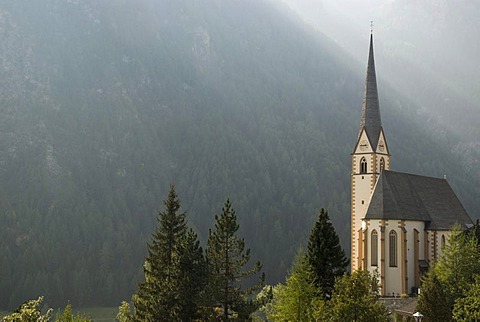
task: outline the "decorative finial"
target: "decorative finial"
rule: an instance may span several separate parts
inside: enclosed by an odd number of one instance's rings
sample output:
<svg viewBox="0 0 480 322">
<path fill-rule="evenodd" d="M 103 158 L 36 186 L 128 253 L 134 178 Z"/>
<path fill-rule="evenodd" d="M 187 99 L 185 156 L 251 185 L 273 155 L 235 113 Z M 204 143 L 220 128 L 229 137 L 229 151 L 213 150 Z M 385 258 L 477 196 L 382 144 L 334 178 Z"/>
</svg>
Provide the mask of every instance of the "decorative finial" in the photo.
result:
<svg viewBox="0 0 480 322">
<path fill-rule="evenodd" d="M 372 35 L 373 33 L 373 23 L 374 23 L 372 19 L 371 21 L 371 28 L 370 31 Z"/>
</svg>

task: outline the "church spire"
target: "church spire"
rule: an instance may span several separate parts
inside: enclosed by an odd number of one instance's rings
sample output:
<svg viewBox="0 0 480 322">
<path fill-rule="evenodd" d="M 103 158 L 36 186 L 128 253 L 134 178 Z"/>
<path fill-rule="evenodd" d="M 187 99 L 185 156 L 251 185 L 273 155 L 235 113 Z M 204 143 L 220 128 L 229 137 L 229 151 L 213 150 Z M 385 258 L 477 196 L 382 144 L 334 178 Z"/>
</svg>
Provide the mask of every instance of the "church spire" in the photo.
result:
<svg viewBox="0 0 480 322">
<path fill-rule="evenodd" d="M 365 84 L 365 92 L 362 106 L 362 110 L 360 128 L 360 133 L 364 127 L 372 146 L 376 148 L 381 130 L 381 121 L 377 87 L 375 68 L 373 46 L 373 33 L 371 30 L 370 40 L 370 44 L 368 62 L 366 79 Z"/>
</svg>

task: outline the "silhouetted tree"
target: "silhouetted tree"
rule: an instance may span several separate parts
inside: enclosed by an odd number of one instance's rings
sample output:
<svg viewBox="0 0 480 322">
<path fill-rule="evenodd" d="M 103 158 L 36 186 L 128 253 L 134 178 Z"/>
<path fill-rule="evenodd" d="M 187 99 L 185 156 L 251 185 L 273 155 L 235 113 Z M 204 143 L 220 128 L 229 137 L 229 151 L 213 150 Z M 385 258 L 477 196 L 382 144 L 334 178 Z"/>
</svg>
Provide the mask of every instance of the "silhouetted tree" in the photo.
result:
<svg viewBox="0 0 480 322">
<path fill-rule="evenodd" d="M 330 299 L 334 287 L 335 279 L 345 274 L 349 262 L 340 244 L 339 238 L 332 223 L 329 220 L 328 212 L 322 208 L 315 224 L 311 232 L 308 243 L 307 255 L 307 259 L 311 269 L 313 282 L 317 289 L 317 293 L 324 299 Z"/>
</svg>

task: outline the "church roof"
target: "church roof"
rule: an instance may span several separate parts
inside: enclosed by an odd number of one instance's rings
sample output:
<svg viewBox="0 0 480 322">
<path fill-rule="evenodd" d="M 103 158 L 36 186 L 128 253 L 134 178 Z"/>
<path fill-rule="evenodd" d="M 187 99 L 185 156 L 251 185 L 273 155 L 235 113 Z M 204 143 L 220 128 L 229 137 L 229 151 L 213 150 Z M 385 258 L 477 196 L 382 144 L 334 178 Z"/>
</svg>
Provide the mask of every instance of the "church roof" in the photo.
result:
<svg viewBox="0 0 480 322">
<path fill-rule="evenodd" d="M 373 148 L 376 148 L 382 126 L 381 125 L 381 121 L 379 103 L 377 88 L 373 46 L 373 34 L 370 35 L 370 44 L 365 87 L 365 91 L 363 100 L 361 117 L 360 128 L 360 133 L 364 127 L 368 137 Z"/>
<path fill-rule="evenodd" d="M 456 223 L 461 224 L 463 228 L 467 228 L 474 223 L 472 221 L 446 179 L 435 178 L 391 171 L 382 171 L 373 192 L 369 206 L 366 214 L 365 219 L 392 219 L 422 221 L 426 221 L 426 229 L 435 230 L 448 230 Z"/>
</svg>

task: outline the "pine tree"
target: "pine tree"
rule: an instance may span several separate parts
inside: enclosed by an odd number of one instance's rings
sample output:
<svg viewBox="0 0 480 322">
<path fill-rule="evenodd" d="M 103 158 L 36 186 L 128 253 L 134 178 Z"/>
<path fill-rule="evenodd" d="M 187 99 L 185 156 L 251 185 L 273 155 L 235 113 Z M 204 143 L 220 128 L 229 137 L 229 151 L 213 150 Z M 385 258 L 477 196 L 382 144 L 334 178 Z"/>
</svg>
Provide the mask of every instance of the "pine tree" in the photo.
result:
<svg viewBox="0 0 480 322">
<path fill-rule="evenodd" d="M 313 282 L 317 288 L 317 292 L 322 299 L 330 299 L 334 287 L 335 279 L 345 274 L 348 264 L 348 260 L 340 244 L 339 239 L 334 227 L 329 219 L 328 212 L 322 208 L 318 218 L 311 232 L 309 239 L 307 253 L 307 258 L 311 268 Z"/>
<path fill-rule="evenodd" d="M 168 197 L 164 202 L 165 210 L 159 214 L 157 227 L 152 238 L 152 242 L 148 244 L 148 255 L 144 267 L 145 281 L 139 285 L 137 294 L 132 297 L 135 309 L 135 319 L 139 321 L 187 321 L 194 318 L 197 310 L 197 303 L 200 291 L 203 289 L 206 275 L 205 271 L 206 267 L 202 249 L 199 245 L 196 234 L 186 226 L 186 213 L 179 213 L 180 203 L 173 184 L 170 188 Z"/>
<path fill-rule="evenodd" d="M 251 257 L 250 253 L 250 249 L 245 250 L 245 244 L 244 239 L 237 236 L 236 234 L 239 228 L 235 213 L 229 200 L 227 200 L 220 215 L 215 217 L 215 230 L 209 232 L 207 248 L 207 259 L 209 270 L 209 284 L 207 294 L 208 301 L 211 306 L 221 305 L 222 310 L 221 314 L 222 320 L 227 321 L 233 316 L 245 319 L 250 315 L 252 308 L 251 304 L 246 298 L 254 292 L 263 286 L 264 278 L 264 274 L 262 274 L 260 282 L 249 288 L 244 288 L 243 281 L 257 274 L 261 270 L 262 264 L 257 261 L 252 268 L 244 271 L 243 268 L 249 261 Z"/>
</svg>

